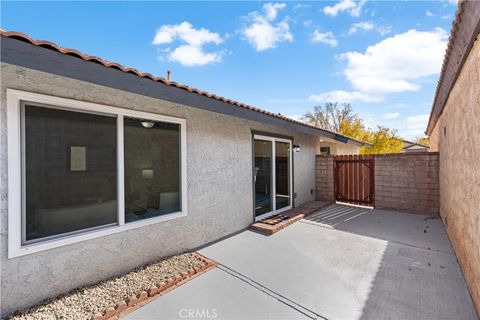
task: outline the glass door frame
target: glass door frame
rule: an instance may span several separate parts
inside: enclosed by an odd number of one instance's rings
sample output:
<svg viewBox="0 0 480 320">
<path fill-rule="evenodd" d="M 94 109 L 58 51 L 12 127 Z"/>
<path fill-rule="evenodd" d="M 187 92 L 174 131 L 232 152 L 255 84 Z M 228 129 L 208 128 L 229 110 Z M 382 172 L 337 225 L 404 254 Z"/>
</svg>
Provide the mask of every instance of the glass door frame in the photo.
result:
<svg viewBox="0 0 480 320">
<path fill-rule="evenodd" d="M 263 134 L 255 134 L 254 132 L 252 142 L 252 152 L 253 150 L 252 159 L 252 169 L 253 174 L 252 178 L 253 184 L 253 211 L 254 221 L 257 221 L 293 208 L 293 152 L 292 148 L 293 142 L 293 138 L 281 138 L 276 136 L 272 136 Z M 256 216 L 255 207 L 256 200 L 255 185 L 255 140 L 267 141 L 272 142 L 272 158 L 271 171 L 272 177 L 271 181 L 272 207 L 272 211 Z M 290 205 L 277 210 L 276 207 L 276 142 L 289 143 L 289 193 L 290 201 Z"/>
</svg>

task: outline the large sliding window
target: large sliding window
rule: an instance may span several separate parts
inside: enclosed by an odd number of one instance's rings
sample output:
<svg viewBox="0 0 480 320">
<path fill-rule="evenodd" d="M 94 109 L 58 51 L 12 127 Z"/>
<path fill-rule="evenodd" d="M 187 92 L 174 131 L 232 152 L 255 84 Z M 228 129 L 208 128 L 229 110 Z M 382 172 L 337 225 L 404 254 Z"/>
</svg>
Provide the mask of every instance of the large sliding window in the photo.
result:
<svg viewBox="0 0 480 320">
<path fill-rule="evenodd" d="M 116 117 L 55 109 L 47 107 L 24 103 L 22 107 L 23 119 L 23 152 L 24 200 L 25 206 L 22 224 L 25 226 L 23 244 L 49 238 L 57 235 L 75 232 L 117 223 L 117 200 L 116 125 Z"/>
<path fill-rule="evenodd" d="M 125 221 L 129 222 L 181 211 L 180 194 L 180 125 L 172 123 L 148 121 L 140 121 L 134 118 L 124 118 L 125 188 Z"/>
<path fill-rule="evenodd" d="M 186 215 L 185 120 L 153 114 L 93 104 L 13 90 L 7 90 L 8 113 L 9 217 L 9 257 L 17 256 L 170 219 Z"/>
</svg>

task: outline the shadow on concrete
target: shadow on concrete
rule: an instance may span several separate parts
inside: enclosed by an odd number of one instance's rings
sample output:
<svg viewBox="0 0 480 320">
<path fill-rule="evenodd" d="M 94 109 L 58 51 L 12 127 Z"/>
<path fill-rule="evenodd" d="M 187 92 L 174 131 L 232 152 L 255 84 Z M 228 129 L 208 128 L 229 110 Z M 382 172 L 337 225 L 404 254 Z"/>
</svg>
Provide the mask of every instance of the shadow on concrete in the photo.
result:
<svg viewBox="0 0 480 320">
<path fill-rule="evenodd" d="M 340 230 L 355 234 L 388 241 L 404 244 L 429 250 L 434 250 L 451 253 L 454 253 L 441 220 L 435 219 L 420 215 L 394 211 L 374 209 L 338 204 L 333 204 L 305 218 L 304 222 L 313 222 L 336 230 Z"/>
<path fill-rule="evenodd" d="M 334 227 L 340 224 L 345 223 L 372 211 L 372 208 L 367 208 L 359 207 L 337 204 L 333 204 L 305 218 L 307 220 L 313 221 L 325 224 Z"/>
<path fill-rule="evenodd" d="M 478 319 L 471 297 L 442 223 L 440 219 L 429 219 L 420 215 L 334 204 L 304 219 L 304 223 L 314 223 L 329 228 L 387 241 L 387 245 L 380 262 L 362 311 L 360 319 Z"/>
</svg>

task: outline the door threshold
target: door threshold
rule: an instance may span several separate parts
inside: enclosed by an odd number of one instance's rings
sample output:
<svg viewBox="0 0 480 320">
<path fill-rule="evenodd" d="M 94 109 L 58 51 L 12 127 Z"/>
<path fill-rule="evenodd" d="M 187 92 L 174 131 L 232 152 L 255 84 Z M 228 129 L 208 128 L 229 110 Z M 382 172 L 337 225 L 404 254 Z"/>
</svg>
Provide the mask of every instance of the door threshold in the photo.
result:
<svg viewBox="0 0 480 320">
<path fill-rule="evenodd" d="M 289 206 L 278 210 L 265 213 L 259 216 L 255 217 L 255 222 L 257 222 L 266 218 L 276 215 L 281 214 L 281 213 L 286 211 L 292 209 L 292 206 Z"/>
</svg>

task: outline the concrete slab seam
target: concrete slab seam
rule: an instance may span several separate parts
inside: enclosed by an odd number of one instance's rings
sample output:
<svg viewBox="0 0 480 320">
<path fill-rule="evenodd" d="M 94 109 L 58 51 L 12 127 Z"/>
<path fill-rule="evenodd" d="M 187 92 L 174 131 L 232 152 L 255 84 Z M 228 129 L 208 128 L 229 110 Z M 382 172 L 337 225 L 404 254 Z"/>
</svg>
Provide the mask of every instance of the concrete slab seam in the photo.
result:
<svg viewBox="0 0 480 320">
<path fill-rule="evenodd" d="M 224 265 L 217 263 L 216 268 L 244 282 L 258 290 L 266 294 L 284 304 L 312 319 L 318 319 L 329 320 L 328 318 L 324 317 L 292 300 L 266 287 L 252 279 Z"/>
</svg>

